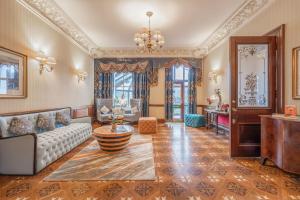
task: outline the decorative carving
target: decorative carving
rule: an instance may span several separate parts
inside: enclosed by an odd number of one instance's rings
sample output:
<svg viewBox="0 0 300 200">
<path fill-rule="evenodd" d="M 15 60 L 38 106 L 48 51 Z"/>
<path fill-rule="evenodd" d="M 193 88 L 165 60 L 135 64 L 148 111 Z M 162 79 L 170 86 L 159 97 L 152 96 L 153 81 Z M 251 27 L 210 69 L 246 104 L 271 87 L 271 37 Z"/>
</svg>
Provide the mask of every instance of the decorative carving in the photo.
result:
<svg viewBox="0 0 300 200">
<path fill-rule="evenodd" d="M 201 46 L 203 48 L 207 48 L 208 52 L 214 49 L 217 45 L 236 31 L 247 21 L 257 13 L 265 6 L 266 6 L 269 1 L 270 3 L 270 0 L 248 0 L 246 3 L 241 6 L 241 8 L 228 19 L 211 35 L 208 38 Z"/>
<path fill-rule="evenodd" d="M 198 48 L 185 48 L 161 49 L 163 50 L 151 54 L 138 52 L 134 48 L 119 50 L 121 49 L 104 49 L 97 46 L 64 12 L 53 0 L 16 0 L 19 2 L 33 13 L 41 18 L 45 18 L 48 20 L 59 29 L 90 54 L 93 58 L 110 57 L 175 57 L 179 56 L 182 57 L 192 57 L 201 58 L 204 56 L 232 33 L 242 26 L 247 20 L 253 16 L 267 4 L 270 0 L 249 0 L 244 4 L 241 7 L 234 15 L 227 20 Z"/>
<path fill-rule="evenodd" d="M 84 49 L 89 52 L 90 50 L 91 49 L 96 47 L 96 44 L 78 27 L 75 24 L 71 19 L 69 19 L 62 9 L 52 0 L 18 0 L 18 1 L 32 12 L 36 14 L 36 12 L 37 12 L 51 22 L 60 29 L 68 36 L 71 38 Z"/>
</svg>

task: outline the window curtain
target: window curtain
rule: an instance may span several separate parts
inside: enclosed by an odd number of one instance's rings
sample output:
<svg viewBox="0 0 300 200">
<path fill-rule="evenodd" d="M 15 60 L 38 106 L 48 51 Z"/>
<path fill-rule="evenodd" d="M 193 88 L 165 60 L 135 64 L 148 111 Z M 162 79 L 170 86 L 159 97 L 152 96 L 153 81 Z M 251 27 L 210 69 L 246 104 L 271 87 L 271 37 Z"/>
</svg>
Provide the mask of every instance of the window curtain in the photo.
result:
<svg viewBox="0 0 300 200">
<path fill-rule="evenodd" d="M 189 95 L 189 112 L 190 114 L 194 114 L 197 113 L 197 101 L 196 103 L 197 96 L 196 89 L 197 91 L 196 85 L 197 77 L 196 73 L 196 69 L 194 68 L 190 68 L 189 73 L 188 81 Z"/>
<path fill-rule="evenodd" d="M 112 98 L 112 91 L 113 77 L 112 73 L 98 73 L 98 74 L 96 78 L 96 90 L 95 92 L 96 98 Z"/>
<path fill-rule="evenodd" d="M 165 68 L 165 119 L 168 121 L 172 121 L 173 119 L 173 67 L 167 67 L 169 68 Z"/>
<path fill-rule="evenodd" d="M 145 116 L 143 117 L 149 116 L 149 106 L 150 88 L 150 81 L 149 83 L 150 77 L 150 72 L 146 71 L 148 72 L 142 73 L 133 72 L 133 97 L 142 100 L 142 105 L 141 116 Z"/>
</svg>

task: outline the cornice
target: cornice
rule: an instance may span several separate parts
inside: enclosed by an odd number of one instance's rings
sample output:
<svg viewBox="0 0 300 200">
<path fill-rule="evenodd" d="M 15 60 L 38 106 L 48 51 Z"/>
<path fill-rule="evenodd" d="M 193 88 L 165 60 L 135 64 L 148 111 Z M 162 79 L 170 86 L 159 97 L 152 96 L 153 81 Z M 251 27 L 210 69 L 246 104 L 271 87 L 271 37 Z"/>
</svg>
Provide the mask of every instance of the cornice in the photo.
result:
<svg viewBox="0 0 300 200">
<path fill-rule="evenodd" d="M 65 13 L 53 0 L 16 0 L 31 12 L 37 16 L 53 28 L 58 31 L 64 34 L 69 39 L 78 46 L 86 52 L 89 53 L 91 49 L 97 47 L 97 45 L 78 27 Z"/>
<path fill-rule="evenodd" d="M 266 7 L 267 4 L 273 1 L 274 0 L 248 0 L 232 15 L 226 20 L 222 24 L 222 25 L 217 28 L 205 41 L 202 45 L 199 46 L 202 48 L 206 48 L 208 53 L 210 52 L 220 44 L 227 38 L 232 34 L 235 32 L 248 22 L 262 10 L 262 8 Z"/>
<path fill-rule="evenodd" d="M 150 54 L 146 53 L 141 53 L 133 49 L 112 49 L 99 47 L 77 26 L 53 0 L 16 0 L 21 4 L 56 30 L 63 34 L 74 43 L 94 58 L 105 57 L 180 57 L 195 57 L 200 58 L 206 55 L 221 43 L 233 33 L 243 26 L 248 21 L 258 13 L 264 7 L 273 0 L 247 0 L 239 9 L 211 34 L 203 44 L 196 48 L 164 48 L 159 51 Z"/>
</svg>

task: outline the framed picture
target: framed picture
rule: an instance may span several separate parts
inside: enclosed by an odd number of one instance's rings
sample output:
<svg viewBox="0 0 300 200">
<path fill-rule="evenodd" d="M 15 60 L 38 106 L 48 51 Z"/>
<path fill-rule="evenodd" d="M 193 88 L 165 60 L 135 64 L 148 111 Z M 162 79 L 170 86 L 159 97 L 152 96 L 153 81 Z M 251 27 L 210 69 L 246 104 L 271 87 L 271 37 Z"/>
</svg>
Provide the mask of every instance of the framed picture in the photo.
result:
<svg viewBox="0 0 300 200">
<path fill-rule="evenodd" d="M 26 98 L 27 96 L 27 56 L 17 52 L 7 49 L 3 47 L 0 47 L 0 99 L 5 98 Z"/>
<path fill-rule="evenodd" d="M 296 99 L 300 99 L 300 47 L 297 47 L 293 49 L 293 55 L 292 62 L 293 68 L 292 66 L 293 83 L 293 98 Z"/>
</svg>

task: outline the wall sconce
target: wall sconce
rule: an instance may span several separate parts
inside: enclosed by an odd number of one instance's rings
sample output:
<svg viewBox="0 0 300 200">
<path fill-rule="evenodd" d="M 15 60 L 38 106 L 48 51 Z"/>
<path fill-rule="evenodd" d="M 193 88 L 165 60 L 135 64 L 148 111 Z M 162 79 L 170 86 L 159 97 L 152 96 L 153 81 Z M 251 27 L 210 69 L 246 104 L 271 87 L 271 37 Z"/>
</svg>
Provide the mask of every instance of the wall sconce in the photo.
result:
<svg viewBox="0 0 300 200">
<path fill-rule="evenodd" d="M 56 65 L 56 59 L 53 57 L 47 57 L 43 52 L 39 52 L 38 56 L 36 56 L 36 61 L 37 59 L 40 63 L 40 65 L 39 70 L 41 75 L 44 72 L 42 71 L 52 72 L 53 70 L 53 65 Z"/>
<path fill-rule="evenodd" d="M 213 80 L 216 82 L 217 82 L 217 73 L 213 71 L 210 71 L 208 74 L 208 78 L 210 81 Z"/>
<path fill-rule="evenodd" d="M 86 72 L 78 72 L 77 74 L 78 80 L 78 84 L 80 81 L 84 81 L 88 75 L 88 73 Z"/>
</svg>

